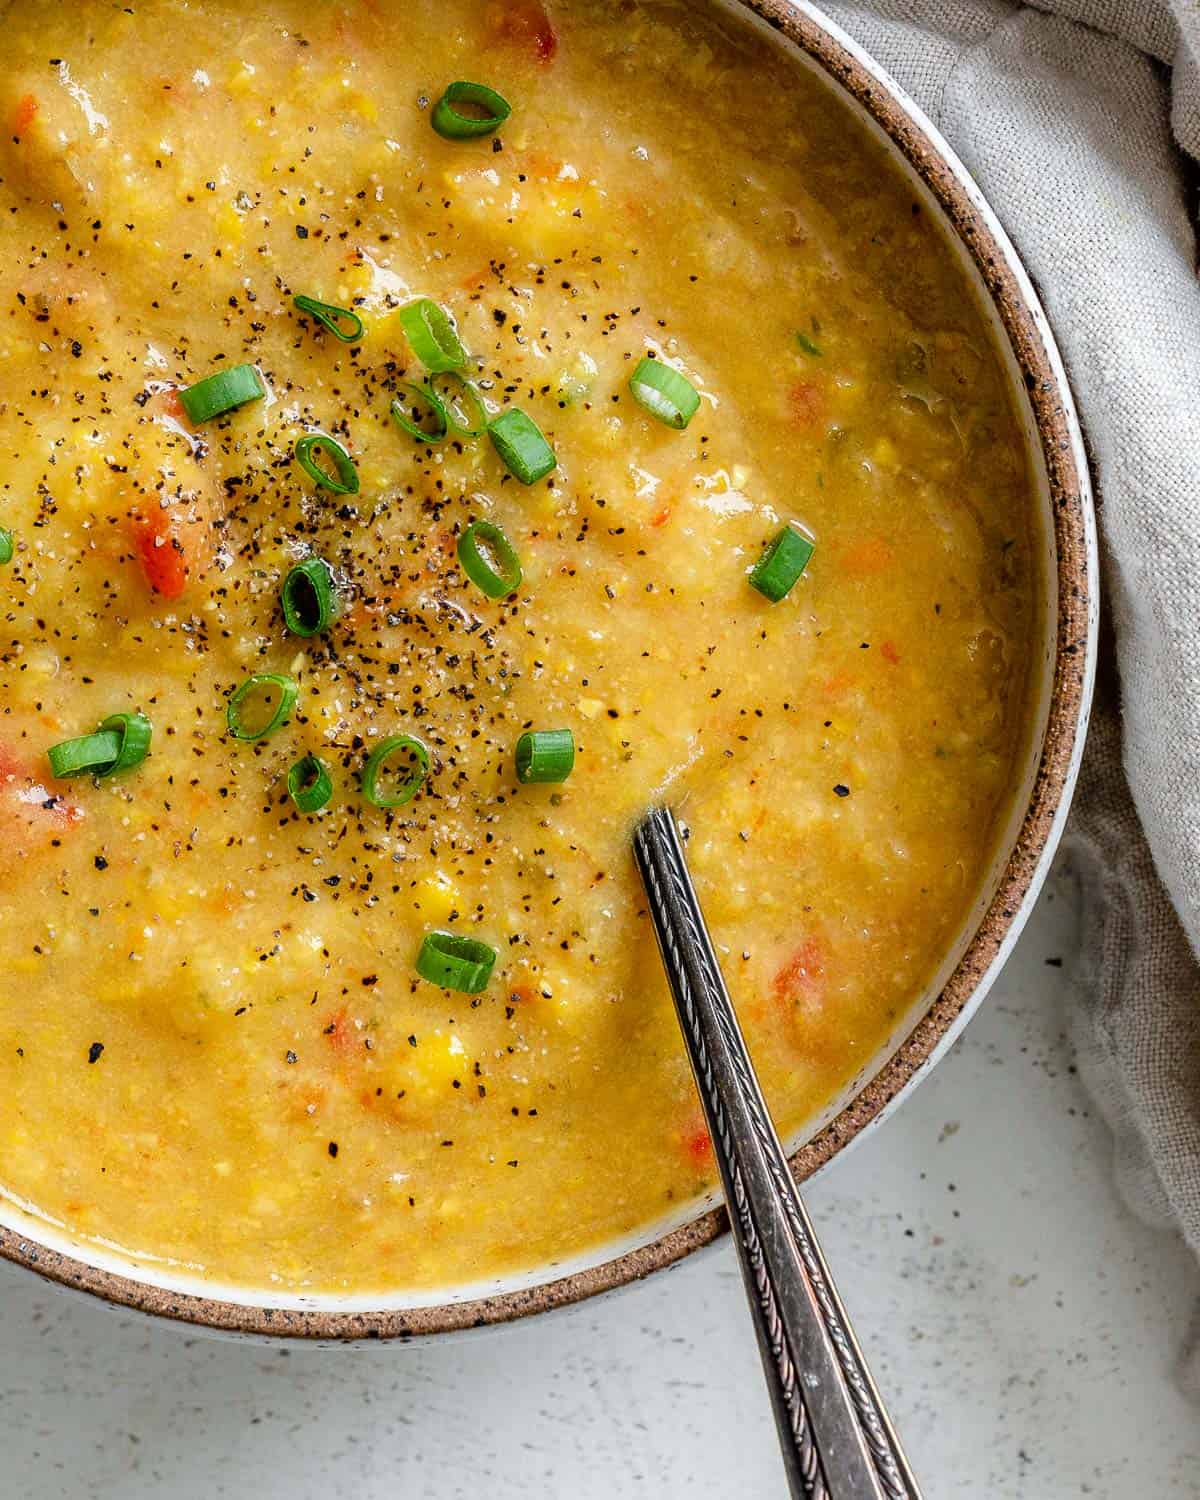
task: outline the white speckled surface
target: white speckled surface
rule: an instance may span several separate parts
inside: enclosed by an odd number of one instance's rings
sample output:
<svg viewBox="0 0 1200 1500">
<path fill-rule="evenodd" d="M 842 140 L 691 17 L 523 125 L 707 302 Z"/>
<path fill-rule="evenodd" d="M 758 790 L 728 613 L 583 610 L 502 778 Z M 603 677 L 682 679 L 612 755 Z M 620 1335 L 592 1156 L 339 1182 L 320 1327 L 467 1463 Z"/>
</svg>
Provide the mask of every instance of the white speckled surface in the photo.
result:
<svg viewBox="0 0 1200 1500">
<path fill-rule="evenodd" d="M 427 1500 L 708 1496 L 775 1497 L 785 1493 L 732 1252 L 725 1244 L 675 1271 L 608 1300 L 505 1332 L 425 1348 L 283 1351 L 185 1336 L 50 1290 L 5 1266 L 0 1275 L 0 1495 L 28 1500 L 253 1497 L 257 1500 L 392 1500 L 403 1494 Z M 1080 1495 L 1185 1500 L 1200 1495 L 1200 1413 L 1173 1388 L 1171 1363 L 1200 1281 L 1182 1247 L 1137 1225 L 1114 1199 L 1107 1173 L 1107 1141 L 1074 1080 L 1063 1040 L 1064 983 L 1048 959 L 1069 954 L 1074 938 L 1073 890 L 1063 876 L 1053 883 L 1000 983 L 956 1050 L 902 1111 L 808 1194 L 831 1261 L 930 1499 L 1058 1500 Z"/>
</svg>

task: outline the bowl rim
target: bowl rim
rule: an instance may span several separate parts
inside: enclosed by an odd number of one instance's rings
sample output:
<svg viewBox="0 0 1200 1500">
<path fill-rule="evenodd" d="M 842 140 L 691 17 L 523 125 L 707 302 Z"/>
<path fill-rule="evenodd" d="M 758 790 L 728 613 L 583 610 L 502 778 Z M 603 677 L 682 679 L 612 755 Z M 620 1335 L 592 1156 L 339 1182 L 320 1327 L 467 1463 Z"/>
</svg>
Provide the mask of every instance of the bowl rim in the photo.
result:
<svg viewBox="0 0 1200 1500">
<path fill-rule="evenodd" d="M 943 989 L 891 1057 L 817 1134 L 789 1157 L 798 1181 L 809 1177 L 884 1117 L 948 1049 L 982 999 L 1025 923 L 1059 841 L 1082 752 L 1095 669 L 1098 609 L 1098 556 L 1086 453 L 1065 371 L 1036 292 L 1009 239 L 962 163 L 914 100 L 847 34 L 808 0 L 724 0 L 730 8 L 755 16 L 788 39 L 881 128 L 938 202 L 946 222 L 980 275 L 1026 387 L 1048 481 L 1058 588 L 1054 662 L 1046 726 L 1029 801 L 992 899 Z M 0 1226 L 0 1257 L 59 1284 L 124 1308 L 223 1333 L 312 1341 L 399 1340 L 498 1325 L 614 1290 L 676 1263 L 728 1230 L 727 1213 L 719 1205 L 650 1242 L 551 1281 L 477 1298 L 396 1309 L 345 1311 L 256 1305 L 170 1289 L 102 1268 L 38 1243 L 31 1234 Z"/>
</svg>

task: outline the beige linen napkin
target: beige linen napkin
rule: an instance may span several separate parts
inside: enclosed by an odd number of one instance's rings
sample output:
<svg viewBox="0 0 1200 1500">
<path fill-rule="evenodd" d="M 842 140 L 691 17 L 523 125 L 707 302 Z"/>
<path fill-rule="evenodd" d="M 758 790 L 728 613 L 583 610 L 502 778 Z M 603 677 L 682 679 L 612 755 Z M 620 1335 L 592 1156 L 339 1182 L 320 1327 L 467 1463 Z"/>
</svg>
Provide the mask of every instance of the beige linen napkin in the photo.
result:
<svg viewBox="0 0 1200 1500">
<path fill-rule="evenodd" d="M 1099 699 L 1067 841 L 1084 883 L 1085 929 L 1074 1024 L 1082 1074 L 1115 1133 L 1117 1181 L 1131 1206 L 1153 1224 L 1175 1224 L 1200 1256 L 1200 776 L 1200 677 L 1195 646 L 1200 630 L 1200 304 L 1191 190 L 1200 153 L 1200 0 L 1040 0 L 1037 8 L 1000 0 L 828 0 L 825 9 L 911 92 L 950 141 L 998 213 L 1040 291 L 1065 359 L 1091 451 L 1100 502 L 1106 625 Z"/>
</svg>

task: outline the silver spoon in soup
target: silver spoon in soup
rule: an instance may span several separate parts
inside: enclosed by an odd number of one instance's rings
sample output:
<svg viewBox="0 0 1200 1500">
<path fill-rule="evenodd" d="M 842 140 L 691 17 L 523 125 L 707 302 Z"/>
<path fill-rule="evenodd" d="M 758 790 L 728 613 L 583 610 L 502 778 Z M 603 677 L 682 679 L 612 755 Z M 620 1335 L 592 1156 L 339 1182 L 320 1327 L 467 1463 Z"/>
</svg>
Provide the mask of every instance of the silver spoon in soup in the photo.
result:
<svg viewBox="0 0 1200 1500">
<path fill-rule="evenodd" d="M 920 1491 L 839 1298 L 766 1107 L 697 898 L 678 825 L 672 811 L 656 807 L 635 828 L 634 850 L 666 972 L 712 1141 L 774 1411 L 791 1493 L 800 1500 L 920 1500 Z"/>
</svg>

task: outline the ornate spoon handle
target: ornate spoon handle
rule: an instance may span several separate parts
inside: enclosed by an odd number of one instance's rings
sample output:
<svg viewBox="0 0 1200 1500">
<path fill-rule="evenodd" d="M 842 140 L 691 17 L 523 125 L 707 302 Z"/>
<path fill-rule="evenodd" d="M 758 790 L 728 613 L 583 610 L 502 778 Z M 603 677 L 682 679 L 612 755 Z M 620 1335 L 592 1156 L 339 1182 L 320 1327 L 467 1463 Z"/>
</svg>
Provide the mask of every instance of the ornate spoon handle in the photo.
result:
<svg viewBox="0 0 1200 1500">
<path fill-rule="evenodd" d="M 763 1099 L 698 903 L 673 814 L 653 808 L 636 828 L 633 847 L 714 1147 L 772 1401 L 792 1495 L 803 1500 L 921 1500 L 919 1490 L 838 1297 Z"/>
</svg>

